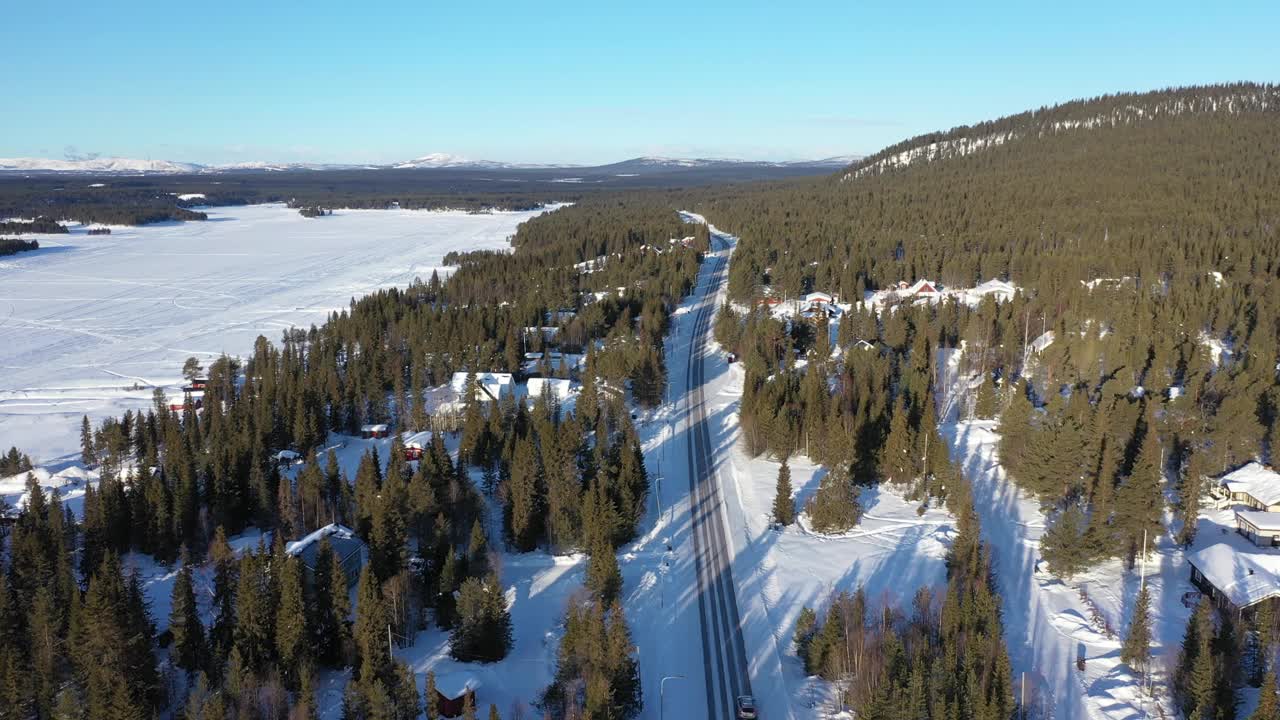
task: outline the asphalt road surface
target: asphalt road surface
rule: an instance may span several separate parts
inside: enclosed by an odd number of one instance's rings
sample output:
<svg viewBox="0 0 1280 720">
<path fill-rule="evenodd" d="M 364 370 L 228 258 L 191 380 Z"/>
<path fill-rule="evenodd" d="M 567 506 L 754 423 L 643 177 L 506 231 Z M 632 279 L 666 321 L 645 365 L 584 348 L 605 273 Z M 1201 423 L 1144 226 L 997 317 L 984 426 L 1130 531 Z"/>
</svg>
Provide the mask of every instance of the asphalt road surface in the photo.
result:
<svg viewBox="0 0 1280 720">
<path fill-rule="evenodd" d="M 704 390 L 711 329 L 716 311 L 715 296 L 725 276 L 727 257 L 709 257 L 713 264 L 696 311 L 686 380 L 688 391 L 685 398 L 690 438 L 688 459 L 692 501 L 692 524 L 697 575 L 697 588 L 708 718 L 734 718 L 736 696 L 751 694 L 751 683 L 741 628 L 718 475 L 706 420 Z M 712 235 L 713 250 L 718 240 Z"/>
</svg>

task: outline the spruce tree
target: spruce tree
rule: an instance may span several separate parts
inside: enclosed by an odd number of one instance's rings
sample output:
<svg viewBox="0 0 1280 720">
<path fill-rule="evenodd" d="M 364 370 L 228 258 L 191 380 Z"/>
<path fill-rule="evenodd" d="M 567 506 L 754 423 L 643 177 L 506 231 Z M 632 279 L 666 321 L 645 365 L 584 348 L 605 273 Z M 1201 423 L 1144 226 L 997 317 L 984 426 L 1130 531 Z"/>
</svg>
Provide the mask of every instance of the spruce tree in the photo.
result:
<svg viewBox="0 0 1280 720">
<path fill-rule="evenodd" d="M 1151 659 L 1151 644 L 1152 634 L 1150 612 L 1150 601 L 1148 589 L 1144 582 L 1136 596 L 1128 630 L 1122 647 L 1121 660 L 1139 672 L 1145 672 Z"/>
<path fill-rule="evenodd" d="M 96 464 L 96 453 L 91 425 L 87 415 L 82 416 L 81 433 L 81 458 L 82 464 L 88 467 Z"/>
<path fill-rule="evenodd" d="M 606 604 L 611 603 L 617 598 L 622 588 L 622 579 L 614 549 L 610 543 L 603 541 L 598 541 L 592 549 L 588 559 L 585 583 L 586 587 L 592 591 L 601 602 Z"/>
<path fill-rule="evenodd" d="M 788 461 L 784 458 L 778 470 L 773 507 L 773 519 L 775 523 L 784 526 L 790 525 L 794 520 L 795 513 L 790 471 Z"/>
<path fill-rule="evenodd" d="M 313 630 L 309 625 L 308 606 L 304 591 L 302 560 L 286 554 L 280 576 L 279 599 L 276 608 L 274 637 L 276 653 L 282 673 L 287 685 L 294 688 L 300 687 L 302 676 L 307 672 L 311 658 Z"/>
<path fill-rule="evenodd" d="M 205 668 L 205 662 L 208 656 L 203 625 L 200 619 L 193 588 L 191 568 L 189 562 L 184 560 L 177 576 L 171 595 L 171 609 L 169 617 L 169 628 L 172 638 L 172 657 L 175 665 L 191 674 Z"/>
<path fill-rule="evenodd" d="M 437 720 L 440 718 L 439 695 L 436 685 L 435 673 L 433 670 L 429 670 L 426 677 L 425 692 L 425 704 L 427 720 Z"/>
<path fill-rule="evenodd" d="M 1267 672 L 1262 682 L 1259 695 L 1259 702 L 1253 713 L 1249 716 L 1249 720 L 1280 720 L 1280 701 L 1277 697 L 1277 679 L 1276 674 L 1273 670 Z"/>
<path fill-rule="evenodd" d="M 313 629 L 315 654 L 318 660 L 332 667 L 341 667 L 345 662 L 347 653 L 351 643 L 349 617 L 350 609 L 346 575 L 327 538 L 322 538 L 315 557 L 316 566 L 313 576 L 313 602 L 310 607 L 311 615 L 310 625 Z"/>
<path fill-rule="evenodd" d="M 1145 531 L 1149 544 L 1155 541 L 1163 529 L 1161 522 L 1164 508 L 1162 455 L 1156 436 L 1154 418 L 1149 418 L 1144 436 L 1130 475 L 1117 491 L 1115 523 L 1124 543 L 1120 549 L 1131 566 L 1135 555 L 1145 549 L 1141 547 Z"/>
<path fill-rule="evenodd" d="M 459 592 L 457 608 L 458 620 L 450 635 L 450 653 L 456 660 L 472 662 L 495 662 L 505 657 L 511 648 L 512 640 L 511 620 L 505 599 L 495 577 L 482 580 L 472 577 L 464 581 Z"/>
<path fill-rule="evenodd" d="M 907 486 L 914 482 L 918 473 L 918 456 L 914 450 L 916 442 L 910 426 L 909 413 L 904 397 L 900 394 L 894 405 L 888 433 L 880 452 L 880 473 L 887 482 L 900 486 Z"/>
<path fill-rule="evenodd" d="M 861 515 L 861 508 L 857 499 L 854 487 L 841 467 L 830 470 L 821 480 L 817 491 L 806 506 L 806 512 L 813 529 L 821 533 L 840 533 L 848 530 L 857 524 Z"/>
<path fill-rule="evenodd" d="M 1097 558 L 1088 542 L 1088 521 L 1083 510 L 1078 504 L 1072 503 L 1062 510 L 1045 531 L 1041 539 L 1041 553 L 1054 574 L 1063 578 L 1070 579 L 1087 568 Z"/>
</svg>

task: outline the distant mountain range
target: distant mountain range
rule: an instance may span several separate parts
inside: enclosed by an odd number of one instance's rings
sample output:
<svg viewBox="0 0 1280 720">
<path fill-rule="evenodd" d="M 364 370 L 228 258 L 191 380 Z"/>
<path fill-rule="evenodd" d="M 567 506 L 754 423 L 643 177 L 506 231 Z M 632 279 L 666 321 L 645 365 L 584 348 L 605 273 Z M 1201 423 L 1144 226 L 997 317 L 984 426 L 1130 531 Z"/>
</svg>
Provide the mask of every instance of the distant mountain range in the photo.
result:
<svg viewBox="0 0 1280 720">
<path fill-rule="evenodd" d="M 382 165 L 250 162 L 220 165 L 206 165 L 172 161 L 110 157 L 64 160 L 33 158 L 0 158 L 0 173 L 161 174 L 225 173 L 230 172 L 279 172 L 335 170 L 474 170 L 481 171 L 504 170 L 564 170 L 588 172 L 593 175 L 610 174 L 625 176 L 677 172 L 694 169 L 803 168 L 841 168 L 858 161 L 858 156 L 841 156 L 814 160 L 770 161 L 706 158 L 639 157 L 599 166 L 514 163 L 470 159 L 443 153 L 434 153 L 402 162 Z"/>
</svg>

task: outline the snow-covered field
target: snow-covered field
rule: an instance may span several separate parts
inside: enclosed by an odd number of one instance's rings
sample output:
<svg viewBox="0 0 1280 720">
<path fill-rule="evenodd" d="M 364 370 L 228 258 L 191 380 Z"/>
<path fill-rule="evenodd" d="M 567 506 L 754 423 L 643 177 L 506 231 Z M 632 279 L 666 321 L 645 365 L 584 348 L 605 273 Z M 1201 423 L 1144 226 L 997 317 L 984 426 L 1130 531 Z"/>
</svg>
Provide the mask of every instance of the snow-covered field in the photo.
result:
<svg viewBox="0 0 1280 720">
<path fill-rule="evenodd" d="M 74 226 L 70 235 L 38 236 L 42 248 L 0 260 L 0 445 L 20 447 L 39 464 L 54 464 L 78 452 L 79 420 L 84 413 L 94 420 L 150 405 L 153 388 L 160 387 L 175 395 L 184 359 L 193 355 L 206 361 L 222 353 L 246 355 L 259 334 L 277 342 L 283 330 L 321 323 L 330 312 L 346 308 L 350 300 L 384 287 L 405 286 L 416 276 L 426 280 L 450 250 L 503 249 L 519 223 L 538 212 L 500 212 L 489 214 L 387 210 L 340 210 L 330 217 L 307 219 L 279 204 L 208 209 L 209 221 L 114 228 L 111 235 L 86 235 L 86 227 Z"/>
</svg>

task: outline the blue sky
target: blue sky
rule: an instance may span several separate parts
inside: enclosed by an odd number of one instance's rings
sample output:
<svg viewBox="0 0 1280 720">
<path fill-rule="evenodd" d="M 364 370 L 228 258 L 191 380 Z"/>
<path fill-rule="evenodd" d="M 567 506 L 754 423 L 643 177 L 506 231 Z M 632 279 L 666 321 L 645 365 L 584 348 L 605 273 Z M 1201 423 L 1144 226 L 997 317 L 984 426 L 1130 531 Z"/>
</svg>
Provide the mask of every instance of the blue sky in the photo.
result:
<svg viewBox="0 0 1280 720">
<path fill-rule="evenodd" d="M 1077 2 L 1071 3 L 750 2 L 420 2 L 296 2 L 9 2 L 0 29 L 0 85 L 9 101 L 0 115 L 0 156 L 62 157 L 70 145 L 84 153 L 215 163 L 245 161 L 390 162 L 434 152 L 507 161 L 593 163 L 645 154 L 782 159 L 868 153 L 909 136 L 1065 100 L 1111 92 L 1226 81 L 1280 81 L 1280 3 Z"/>
</svg>

